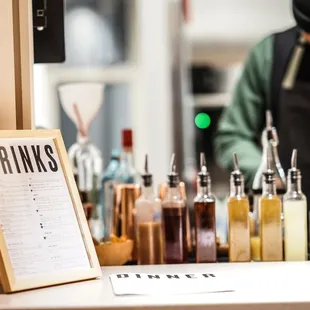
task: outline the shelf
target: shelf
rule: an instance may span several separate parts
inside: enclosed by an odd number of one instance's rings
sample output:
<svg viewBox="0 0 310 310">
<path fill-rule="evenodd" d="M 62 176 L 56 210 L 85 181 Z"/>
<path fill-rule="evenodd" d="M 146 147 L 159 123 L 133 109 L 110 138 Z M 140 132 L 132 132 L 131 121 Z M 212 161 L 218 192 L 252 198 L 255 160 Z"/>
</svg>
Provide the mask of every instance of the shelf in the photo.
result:
<svg viewBox="0 0 310 310">
<path fill-rule="evenodd" d="M 195 107 L 198 108 L 219 108 L 224 107 L 229 105 L 231 100 L 232 95 L 229 93 L 214 93 L 216 94 L 211 94 L 195 95 L 194 98 Z"/>
<path fill-rule="evenodd" d="M 52 66 L 48 66 L 49 77 L 53 80 L 57 80 L 58 83 L 65 82 L 93 81 L 98 81 L 109 84 L 122 83 L 129 83 L 133 81 L 136 77 L 137 73 L 137 67 L 132 64 L 120 64 L 106 67 L 88 67 L 82 68 L 76 67 Z"/>
</svg>

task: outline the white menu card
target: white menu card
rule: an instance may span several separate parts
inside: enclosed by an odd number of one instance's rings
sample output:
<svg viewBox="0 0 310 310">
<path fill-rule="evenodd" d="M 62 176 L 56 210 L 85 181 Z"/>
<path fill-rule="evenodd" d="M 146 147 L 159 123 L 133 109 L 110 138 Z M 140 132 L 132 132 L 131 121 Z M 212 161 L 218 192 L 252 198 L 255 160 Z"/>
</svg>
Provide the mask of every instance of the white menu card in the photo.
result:
<svg viewBox="0 0 310 310">
<path fill-rule="evenodd" d="M 75 197 L 78 201 L 77 207 L 72 196 L 77 196 L 76 187 L 70 194 L 70 187 L 76 185 L 69 182 L 72 178 L 72 171 L 68 172 L 68 178 L 63 168 L 67 168 L 60 157 L 59 150 L 56 146 L 58 139 L 50 138 L 0 138 L 0 230 L 1 238 L 0 243 L 5 253 L 1 259 L 5 258 L 6 264 L 1 272 L 9 272 L 15 283 L 30 283 L 33 287 L 38 279 L 64 279 L 64 275 L 69 275 L 68 282 L 70 282 L 70 275 L 81 273 L 82 278 L 85 271 L 93 269 L 93 264 L 89 258 L 89 247 L 94 247 L 83 238 L 85 229 L 90 239 L 88 227 L 79 198 Z M 51 284 L 56 284 L 58 280 L 50 280 Z M 43 281 L 39 281 L 38 286 L 44 285 Z M 95 268 L 99 269 L 96 261 Z"/>
</svg>

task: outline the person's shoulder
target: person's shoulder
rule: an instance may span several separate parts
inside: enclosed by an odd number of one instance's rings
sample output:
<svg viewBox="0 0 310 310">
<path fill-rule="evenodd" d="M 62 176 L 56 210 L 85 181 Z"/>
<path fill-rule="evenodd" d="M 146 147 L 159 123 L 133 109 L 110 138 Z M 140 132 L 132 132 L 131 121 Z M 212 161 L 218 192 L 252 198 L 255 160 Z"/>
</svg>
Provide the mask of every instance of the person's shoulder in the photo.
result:
<svg viewBox="0 0 310 310">
<path fill-rule="evenodd" d="M 278 32 L 274 32 L 266 36 L 255 45 L 252 49 L 252 53 L 257 55 L 272 54 L 273 46 L 274 41 L 276 36 L 284 36 L 282 37 L 294 36 L 296 35 L 297 27 L 292 27 Z"/>
</svg>

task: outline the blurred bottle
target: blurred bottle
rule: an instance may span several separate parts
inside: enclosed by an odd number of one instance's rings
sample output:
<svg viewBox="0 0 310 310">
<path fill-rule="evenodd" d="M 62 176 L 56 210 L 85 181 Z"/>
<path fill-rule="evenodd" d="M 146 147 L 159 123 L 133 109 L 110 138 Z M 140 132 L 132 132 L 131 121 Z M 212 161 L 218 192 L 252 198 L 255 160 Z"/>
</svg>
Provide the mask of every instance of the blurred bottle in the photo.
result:
<svg viewBox="0 0 310 310">
<path fill-rule="evenodd" d="M 259 204 L 260 233 L 261 261 L 283 261 L 283 250 L 282 227 L 281 213 L 282 209 L 282 205 L 280 197 L 277 195 L 275 179 L 275 173 L 272 169 L 272 157 L 270 148 L 268 148 L 267 157 L 267 168 L 264 173 L 263 186 L 263 193 L 260 199 Z"/>
<path fill-rule="evenodd" d="M 115 180 L 115 175 L 119 167 L 120 161 L 120 152 L 117 150 L 112 150 L 110 161 L 108 165 L 103 174 L 101 182 L 100 201 L 100 209 L 99 218 L 103 224 L 103 228 L 104 230 L 103 235 L 104 239 L 109 239 L 112 233 L 113 217 L 113 199 Z"/>
<path fill-rule="evenodd" d="M 205 157 L 203 153 L 200 154 L 201 160 L 200 159 L 201 170 L 198 174 L 198 190 L 197 195 L 194 200 L 195 226 L 196 254 L 196 263 L 207 263 L 216 262 L 217 258 L 216 229 L 216 219 L 215 198 L 211 192 L 211 178 L 209 173 L 208 173 L 205 161 Z"/>
<path fill-rule="evenodd" d="M 168 175 L 168 189 L 162 204 L 162 219 L 163 223 L 164 245 L 164 259 L 166 264 L 174 264 L 187 263 L 188 256 L 187 237 L 187 210 L 185 201 L 182 199 L 179 184 L 179 176 L 176 172 L 175 159 L 174 153 L 171 162 L 171 169 Z"/>
<path fill-rule="evenodd" d="M 100 181 L 102 169 L 102 158 L 100 150 L 96 146 L 90 142 L 89 137 L 78 134 L 77 138 L 77 142 L 70 148 L 68 152 L 74 175 L 80 195 L 81 199 L 84 209 L 87 220 L 88 220 L 92 217 L 97 217 L 98 215 L 97 211 L 99 208 L 99 197 Z"/>
<path fill-rule="evenodd" d="M 151 264 L 163 264 L 163 246 L 161 220 L 161 201 L 159 198 L 155 198 L 153 191 L 153 187 L 152 176 L 149 172 L 148 167 L 148 160 L 146 154 L 145 163 L 145 170 L 142 176 L 143 181 L 142 192 L 141 196 L 135 201 L 137 233 L 136 238 L 138 250 L 138 264 L 142 265 Z"/>
<path fill-rule="evenodd" d="M 138 174 L 134 166 L 133 153 L 133 134 L 131 129 L 125 129 L 123 130 L 122 131 L 122 151 L 120 163 L 119 167 L 115 174 L 115 179 L 117 183 L 124 184 L 131 184 L 138 183 L 139 181 Z"/>
<path fill-rule="evenodd" d="M 231 192 L 227 202 L 228 206 L 229 228 L 229 262 L 248 262 L 251 260 L 250 241 L 250 232 L 249 205 L 249 201 L 247 197 L 244 192 L 244 178 L 239 168 L 238 161 L 236 153 L 234 153 L 234 164 L 235 168 L 231 175 Z"/>
<path fill-rule="evenodd" d="M 303 194 L 301 186 L 301 173 L 299 169 L 297 169 L 297 150 L 293 150 L 291 162 L 291 167 L 288 172 L 288 185 L 287 192 L 284 196 L 283 200 L 284 222 L 284 229 L 285 233 L 284 237 L 285 261 L 304 261 L 308 260 L 308 254 L 307 211 L 307 197 Z"/>
</svg>

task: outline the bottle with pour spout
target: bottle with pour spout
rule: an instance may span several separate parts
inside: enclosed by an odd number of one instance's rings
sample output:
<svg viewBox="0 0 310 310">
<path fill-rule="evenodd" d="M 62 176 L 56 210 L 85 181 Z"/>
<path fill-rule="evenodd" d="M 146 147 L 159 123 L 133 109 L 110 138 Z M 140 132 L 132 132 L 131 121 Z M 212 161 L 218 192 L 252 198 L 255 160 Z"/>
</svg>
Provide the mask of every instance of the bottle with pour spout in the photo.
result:
<svg viewBox="0 0 310 310">
<path fill-rule="evenodd" d="M 281 217 L 282 207 L 281 198 L 277 195 L 275 179 L 275 173 L 272 169 L 272 163 L 271 150 L 269 146 L 267 154 L 267 169 L 263 175 L 263 193 L 259 201 L 260 236 L 261 258 L 262 261 L 282 261 L 283 257 L 282 221 Z"/>
<path fill-rule="evenodd" d="M 288 182 L 287 191 L 283 198 L 284 226 L 284 230 L 285 232 L 284 237 L 285 261 L 304 261 L 308 259 L 307 222 L 307 197 L 303 194 L 301 186 L 301 173 L 299 169 L 297 169 L 297 151 L 295 148 L 292 153 L 291 164 L 291 168 L 289 169 L 287 178 Z"/>
<path fill-rule="evenodd" d="M 198 191 L 197 195 L 194 199 L 195 230 L 196 250 L 196 263 L 213 263 L 217 261 L 216 227 L 215 202 L 215 198 L 211 192 L 211 178 L 209 173 L 207 170 L 206 162 L 204 153 L 200 153 L 200 163 L 201 169 L 198 175 L 197 185 Z"/>
<path fill-rule="evenodd" d="M 188 256 L 187 239 L 187 226 L 186 217 L 187 213 L 186 204 L 181 196 L 179 184 L 179 176 L 176 171 L 175 160 L 175 155 L 173 154 L 171 159 L 170 172 L 168 175 L 168 183 L 167 181 L 168 188 L 162 203 L 162 222 L 164 241 L 164 260 L 166 264 L 176 264 L 187 263 Z"/>
<path fill-rule="evenodd" d="M 234 153 L 234 170 L 231 174 L 231 178 L 230 182 L 231 184 L 230 195 L 227 202 L 228 210 L 228 219 L 229 229 L 228 233 L 229 247 L 229 262 L 248 262 L 251 260 L 250 241 L 249 201 L 247 197 L 244 192 L 244 178 L 242 173 L 239 168 L 237 155 L 238 154 Z"/>
<path fill-rule="evenodd" d="M 152 174 L 149 173 L 148 166 L 148 157 L 146 154 L 144 172 L 142 175 L 142 194 L 135 202 L 137 233 L 138 255 L 138 264 L 142 265 L 151 264 L 163 264 L 163 246 L 161 220 L 161 201 L 159 198 L 155 198 L 153 191 L 153 187 Z"/>
<path fill-rule="evenodd" d="M 285 173 L 280 161 L 278 153 L 278 146 L 279 142 L 276 128 L 273 125 L 272 115 L 270 110 L 266 110 L 266 127 L 262 134 L 262 149 L 263 149 L 261 162 L 259 167 L 256 173 L 252 187 L 253 197 L 253 211 L 251 219 L 254 228 L 252 232 L 251 239 L 251 246 L 252 258 L 255 262 L 260 260 L 260 248 L 259 225 L 260 227 L 259 218 L 259 200 L 262 194 L 262 190 L 263 184 L 264 173 L 267 169 L 267 156 L 268 148 L 271 148 L 272 168 L 275 172 L 275 176 L 277 176 L 279 181 L 279 185 L 278 192 L 284 194 L 286 186 L 286 178 Z"/>
</svg>

